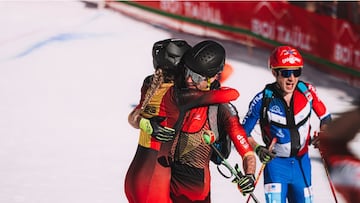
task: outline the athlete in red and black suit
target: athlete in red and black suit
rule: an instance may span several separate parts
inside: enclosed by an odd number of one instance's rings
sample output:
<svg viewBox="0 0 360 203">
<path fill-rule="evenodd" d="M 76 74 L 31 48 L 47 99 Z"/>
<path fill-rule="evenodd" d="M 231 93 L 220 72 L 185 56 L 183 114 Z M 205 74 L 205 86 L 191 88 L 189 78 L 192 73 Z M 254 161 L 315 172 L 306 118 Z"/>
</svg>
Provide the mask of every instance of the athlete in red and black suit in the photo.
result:
<svg viewBox="0 0 360 203">
<path fill-rule="evenodd" d="M 135 155 L 129 167 L 125 180 L 125 193 L 130 203 L 146 202 L 151 203 L 164 203 L 171 202 L 170 197 L 170 167 L 161 161 L 166 160 L 161 158 L 168 156 L 172 142 L 163 142 L 172 140 L 174 134 L 168 127 L 173 128 L 178 120 L 179 113 L 194 107 L 204 105 L 227 102 L 237 99 L 239 94 L 236 90 L 229 88 L 225 88 L 208 92 L 204 92 L 193 90 L 179 89 L 174 86 L 174 79 L 175 71 L 182 55 L 189 47 L 185 41 L 170 39 L 155 43 L 153 51 L 154 65 L 156 73 L 146 78 L 141 89 L 141 98 L 139 103 L 135 109 L 129 114 L 129 123 L 136 128 L 141 128 L 137 150 Z"/>
<path fill-rule="evenodd" d="M 192 109 L 187 112 L 180 127 L 180 134 L 176 138 L 173 144 L 172 151 L 173 162 L 171 166 L 171 197 L 174 203 L 187 203 L 189 202 L 206 203 L 210 202 L 210 176 L 209 165 L 212 152 L 212 148 L 204 139 L 204 135 L 212 130 L 209 124 L 213 118 L 208 116 L 209 110 L 209 106 L 205 106 Z M 207 40 L 199 43 L 193 47 L 190 51 L 186 52 L 183 58 L 185 70 L 185 80 L 187 88 L 196 90 L 207 91 L 218 88 L 220 85 L 216 78 L 223 68 L 225 59 L 225 50 L 221 45 L 213 41 Z M 217 120 L 219 132 L 225 131 L 230 137 L 240 155 L 242 156 L 244 169 L 246 176 L 243 177 L 248 184 L 246 185 L 239 185 L 240 189 L 243 187 L 251 188 L 246 192 L 252 192 L 254 188 L 253 176 L 256 166 L 255 156 L 250 145 L 247 143 L 246 133 L 240 124 L 238 115 L 235 107 L 231 103 L 218 104 Z"/>
</svg>

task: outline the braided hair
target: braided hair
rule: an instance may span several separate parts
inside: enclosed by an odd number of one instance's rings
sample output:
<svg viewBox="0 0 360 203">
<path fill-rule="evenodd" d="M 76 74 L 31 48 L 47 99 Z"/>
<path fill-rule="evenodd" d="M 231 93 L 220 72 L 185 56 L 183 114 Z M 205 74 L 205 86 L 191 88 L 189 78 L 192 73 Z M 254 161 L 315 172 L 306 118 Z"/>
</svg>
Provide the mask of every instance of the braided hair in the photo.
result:
<svg viewBox="0 0 360 203">
<path fill-rule="evenodd" d="M 155 93 L 158 88 L 159 90 L 160 85 L 163 83 L 164 79 L 163 73 L 162 69 L 158 69 L 154 72 L 156 73 L 153 75 L 151 83 L 145 95 L 145 97 L 140 109 L 142 110 L 140 111 L 144 111 L 145 108 L 148 104 Z"/>
</svg>

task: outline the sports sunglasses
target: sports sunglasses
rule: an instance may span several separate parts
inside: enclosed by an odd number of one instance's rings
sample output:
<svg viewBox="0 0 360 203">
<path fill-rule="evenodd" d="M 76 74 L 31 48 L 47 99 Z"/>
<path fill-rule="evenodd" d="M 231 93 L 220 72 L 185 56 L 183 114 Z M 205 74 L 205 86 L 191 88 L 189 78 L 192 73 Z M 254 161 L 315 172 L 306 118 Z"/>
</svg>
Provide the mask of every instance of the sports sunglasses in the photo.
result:
<svg viewBox="0 0 360 203">
<path fill-rule="evenodd" d="M 302 69 L 297 69 L 293 70 L 287 69 L 281 69 L 277 71 L 281 76 L 285 78 L 289 78 L 293 73 L 294 77 L 299 77 L 301 75 L 302 71 Z"/>
</svg>

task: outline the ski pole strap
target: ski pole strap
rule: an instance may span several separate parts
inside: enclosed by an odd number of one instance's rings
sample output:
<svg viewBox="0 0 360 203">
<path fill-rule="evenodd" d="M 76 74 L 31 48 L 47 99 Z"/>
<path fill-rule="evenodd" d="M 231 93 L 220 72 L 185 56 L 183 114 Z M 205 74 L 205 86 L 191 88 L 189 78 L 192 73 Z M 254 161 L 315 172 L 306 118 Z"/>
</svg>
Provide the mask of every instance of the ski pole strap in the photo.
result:
<svg viewBox="0 0 360 203">
<path fill-rule="evenodd" d="M 220 139 L 219 138 L 219 134 L 217 122 L 218 109 L 218 105 L 210 105 L 209 107 L 209 111 L 208 113 L 210 129 L 214 132 L 216 140 Z"/>
<path fill-rule="evenodd" d="M 236 178 L 240 179 L 239 174 L 242 178 L 243 177 L 243 173 L 242 175 L 241 171 L 237 171 L 230 165 L 226 159 L 216 147 L 212 144 L 210 145 L 211 147 L 215 152 L 222 160 L 222 164 L 227 167 Z M 255 203 L 259 203 L 259 201 L 253 193 L 248 194 L 251 196 Z"/>
</svg>

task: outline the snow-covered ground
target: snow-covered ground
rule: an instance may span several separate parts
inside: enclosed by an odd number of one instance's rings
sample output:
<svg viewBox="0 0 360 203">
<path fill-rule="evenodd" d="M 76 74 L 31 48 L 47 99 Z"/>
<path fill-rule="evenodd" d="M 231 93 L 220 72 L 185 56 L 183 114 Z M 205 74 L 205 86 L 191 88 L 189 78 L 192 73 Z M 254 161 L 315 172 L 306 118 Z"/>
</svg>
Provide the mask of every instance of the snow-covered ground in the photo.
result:
<svg viewBox="0 0 360 203">
<path fill-rule="evenodd" d="M 139 101 L 140 89 L 144 77 L 153 72 L 151 53 L 152 44 L 156 41 L 172 37 L 185 39 L 192 45 L 204 39 L 199 37 L 171 31 L 140 22 L 110 10 L 86 8 L 82 2 L 50 1 L 1 1 L 0 6 L 0 162 L 0 202 L 9 203 L 106 203 L 127 202 L 123 189 L 124 177 L 137 147 L 138 131 L 130 127 L 126 121 L 132 105 Z M 227 61 L 234 69 L 234 73 L 223 85 L 237 88 L 241 95 L 235 104 L 242 119 L 247 110 L 248 102 L 268 82 L 273 80 L 270 71 L 265 67 L 269 50 L 250 49 L 241 45 L 221 40 L 227 51 Z M 359 89 L 353 88 L 306 65 L 302 79 L 313 83 L 331 112 L 336 113 L 342 112 L 352 107 L 351 102 L 359 93 Z M 311 153 L 313 168 L 313 185 L 316 203 L 334 202 L 327 178 L 319 154 L 312 148 Z M 212 165 L 212 198 L 214 203 L 227 202 L 243 202 L 248 197 L 243 197 L 229 180 L 222 177 Z M 262 179 L 254 193 L 264 203 Z M 230 164 L 241 163 L 241 159 L 234 150 L 229 159 Z M 355 151 L 359 154 L 360 141 L 356 140 L 353 144 Z M 314 119 L 315 127 L 318 120 Z"/>
</svg>

